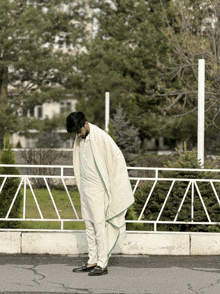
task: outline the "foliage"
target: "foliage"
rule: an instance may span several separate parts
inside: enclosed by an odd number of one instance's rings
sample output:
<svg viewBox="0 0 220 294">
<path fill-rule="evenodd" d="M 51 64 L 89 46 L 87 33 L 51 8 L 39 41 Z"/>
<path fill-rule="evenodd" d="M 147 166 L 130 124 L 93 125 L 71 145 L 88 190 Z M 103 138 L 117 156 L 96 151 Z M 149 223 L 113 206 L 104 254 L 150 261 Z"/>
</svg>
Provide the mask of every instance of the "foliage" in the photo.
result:
<svg viewBox="0 0 220 294">
<path fill-rule="evenodd" d="M 17 196 L 12 209 L 9 215 L 10 218 L 18 218 L 20 211 L 22 196 L 20 191 L 17 191 L 20 183 L 20 179 L 15 177 L 8 177 L 1 191 L 0 196 L 0 217 L 5 218 L 12 202 L 17 192 L 18 192 Z M 0 164 L 15 164 L 15 157 L 13 151 L 11 150 L 11 146 L 9 142 L 10 140 L 8 134 L 5 138 L 5 144 L 0 159 Z M 0 167 L 0 174 L 9 175 L 20 175 L 18 168 L 14 167 Z M 11 228 L 18 227 L 16 223 L 12 221 L 0 221 L 0 228 Z M 0 177 L 0 186 L 2 185 L 4 178 Z"/>
<path fill-rule="evenodd" d="M 111 92 L 111 118 L 121 104 L 126 116 L 135 127 L 139 129 L 140 140 L 163 137 L 178 141 L 187 141 L 189 149 L 196 145 L 198 74 L 198 59 L 202 58 L 206 59 L 206 141 L 207 151 L 218 150 L 219 140 L 215 135 L 220 127 L 219 112 L 219 60 L 220 44 L 219 40 L 220 8 L 217 0 L 182 0 L 178 1 L 164 0 L 157 1 L 153 0 L 99 0 L 77 1 L 67 0 L 37 1 L 37 9 L 32 5 L 27 6 L 25 1 L 1 0 L 0 21 L 0 111 L 1 118 L 0 131 L 0 145 L 5 132 L 25 132 L 29 129 L 37 129 L 41 132 L 46 132 L 57 127 L 65 125 L 64 117 L 44 121 L 17 116 L 21 107 L 26 112 L 47 101 L 59 101 L 71 96 L 79 100 L 78 109 L 85 112 L 89 120 L 104 128 L 104 95 L 106 91 Z M 67 34 L 74 50 L 70 52 L 54 50 L 53 45 L 60 32 Z M 72 3 L 68 14 L 56 8 L 62 4 Z M 93 39 L 88 33 L 88 22 L 94 20 L 94 28 Z M 92 20 L 86 7 L 93 9 Z M 10 86 L 11 92 L 7 92 Z"/>
<path fill-rule="evenodd" d="M 111 94 L 111 102 L 110 109 L 112 117 L 116 110 L 121 105 L 127 117 L 135 127 L 140 129 L 140 134 L 141 138 L 159 136 L 159 126 L 162 122 L 158 115 L 158 105 L 162 102 L 162 98 L 152 97 L 153 92 L 160 87 L 159 70 L 157 64 L 158 55 L 162 60 L 166 59 L 167 41 L 163 33 L 166 23 L 163 17 L 160 2 L 151 0 L 147 1 L 143 0 L 115 0 L 111 1 L 99 0 L 90 0 L 90 5 L 94 10 L 93 16 L 97 23 L 95 35 L 88 47 L 88 52 L 79 55 L 77 61 L 78 75 L 73 76 L 73 90 L 77 99 L 79 100 L 78 109 L 86 112 L 89 120 L 95 122 L 102 128 L 104 124 L 104 94 L 109 91 Z M 164 1 L 165 5 L 170 1 Z"/>
<path fill-rule="evenodd" d="M 111 111 L 112 117 L 119 105 L 123 107 L 126 115 L 133 125 L 139 129 L 139 136 L 142 141 L 146 138 L 158 138 L 162 136 L 176 141 L 186 141 L 190 149 L 195 148 L 197 137 L 197 111 L 198 89 L 198 59 L 204 58 L 206 62 L 206 139 L 208 143 L 212 138 L 212 144 L 206 144 L 209 149 L 215 144 L 216 129 L 220 128 L 219 111 L 219 37 L 220 6 L 216 0 L 201 1 L 201 0 L 160 1 L 148 0 L 114 0 L 110 1 L 100 0 L 90 0 L 89 4 L 95 10 L 93 15 L 97 25 L 93 40 L 88 45 L 88 51 L 78 56 L 77 61 L 78 74 L 72 77 L 73 92 L 79 101 L 78 108 L 88 113 L 88 118 L 103 127 L 104 123 L 104 93 L 108 90 L 111 94 Z M 214 145 L 212 150 L 216 149 Z"/>
<path fill-rule="evenodd" d="M 165 135 L 183 139 L 195 146 L 196 142 L 196 128 L 198 92 L 198 59 L 205 59 L 206 67 L 205 77 L 206 81 L 205 89 L 206 93 L 205 106 L 206 111 L 205 116 L 205 121 L 207 149 L 216 149 L 212 145 L 216 138 L 216 134 L 220 128 L 219 113 L 219 79 L 220 61 L 219 57 L 220 47 L 220 37 L 219 33 L 220 19 L 220 9 L 219 2 L 215 0 L 202 1 L 198 0 L 182 0 L 171 2 L 168 10 L 164 5 L 163 10 L 167 23 L 167 27 L 164 32 L 167 36 L 169 51 L 166 63 L 160 63 L 161 69 L 160 75 L 161 79 L 161 92 L 155 94 L 159 97 L 166 99 L 166 103 L 160 106 L 163 114 L 166 119 L 163 130 Z M 170 13 L 172 16 L 172 21 L 170 21 Z M 212 138 L 212 144 L 209 143 Z"/>
<path fill-rule="evenodd" d="M 22 148 L 21 142 L 19 140 L 16 146 L 16 148 Z"/>
<path fill-rule="evenodd" d="M 41 133 L 38 138 L 38 141 L 36 145 L 36 148 L 50 148 L 48 149 L 55 148 L 60 148 L 61 146 L 61 141 L 60 137 L 57 133 L 53 132 L 44 132 L 46 133 Z"/>
<path fill-rule="evenodd" d="M 114 135 L 114 128 L 111 122 L 109 122 L 108 129 L 109 127 L 109 132 L 108 133 L 112 138 L 116 143 L 116 139 Z"/>
<path fill-rule="evenodd" d="M 31 148 L 29 149 L 25 149 L 21 151 L 21 156 L 25 161 L 26 164 L 31 165 L 48 165 L 48 167 L 40 168 L 41 167 L 31 167 L 27 168 L 26 172 L 27 174 L 40 175 L 56 175 L 57 171 L 54 169 L 49 167 L 51 165 L 56 165 L 60 158 L 64 159 L 69 156 L 62 150 L 58 150 L 60 151 L 50 148 L 41 148 L 37 149 L 35 148 Z M 38 188 L 43 188 L 46 186 L 45 182 L 43 178 L 33 178 L 32 181 L 33 185 Z M 50 185 L 54 187 L 55 184 L 53 179 L 48 178 L 47 180 Z"/>
<path fill-rule="evenodd" d="M 171 186 L 172 182 L 162 180 L 157 183 L 150 199 L 144 212 L 143 219 L 150 220 L 156 220 L 162 207 L 165 202 L 166 195 L 167 195 Z M 174 184 L 169 197 L 164 207 L 160 220 L 173 221 L 177 213 L 188 186 L 189 182 L 177 181 Z M 209 216 L 213 222 L 220 222 L 220 207 L 216 199 L 216 197 L 210 183 L 201 181 L 197 183 L 199 191 L 207 209 Z M 199 169 L 201 166 L 196 157 L 196 150 L 189 151 L 185 150 L 184 154 L 178 151 L 178 159 L 174 162 L 169 161 L 165 167 L 172 168 Z M 163 178 L 172 178 L 179 179 L 177 178 L 200 179 L 219 179 L 219 176 L 212 172 L 192 171 L 176 171 L 164 170 L 159 177 Z M 150 192 L 153 184 L 147 181 L 136 191 L 135 197 L 136 201 L 134 205 L 134 209 L 137 215 L 139 215 Z M 182 224 L 184 225 L 159 225 L 160 229 L 164 230 L 197 231 L 220 231 L 219 226 L 207 226 L 199 225 L 195 226 Z M 196 186 L 194 186 L 194 222 L 202 222 L 207 221 L 207 218 Z M 177 221 L 191 221 L 191 194 L 192 186 L 191 184 L 178 216 Z M 211 164 L 205 162 L 205 169 L 211 169 L 215 168 L 216 160 Z M 213 183 L 218 195 L 220 191 L 219 183 Z"/>
<path fill-rule="evenodd" d="M 45 122 L 39 121 L 22 116 L 21 108 L 24 115 L 29 109 L 33 116 L 33 110 L 34 106 L 39 105 L 47 101 L 58 101 L 67 99 L 66 94 L 72 94 L 66 83 L 69 75 L 74 73 L 75 69 L 74 57 L 72 53 L 74 48 L 83 48 L 87 35 L 87 31 L 85 27 L 85 20 L 87 17 L 87 11 L 83 9 L 84 1 L 79 1 L 66 0 L 36 1 L 36 4 L 27 4 L 27 1 L 19 1 L 1 0 L 0 17 L 0 113 L 1 117 L 0 132 L 0 149 L 3 145 L 3 137 L 5 132 L 25 131 L 29 129 L 37 128 Z M 72 52 L 58 50 L 57 36 L 61 34 L 65 35 L 67 45 L 72 44 Z M 62 7 L 68 3 L 71 4 L 67 13 L 62 12 Z"/>
<path fill-rule="evenodd" d="M 138 136 L 138 129 L 135 129 L 133 125 L 130 125 L 130 121 L 126 119 L 125 115 L 123 114 L 123 110 L 122 108 L 118 108 L 115 113 L 113 118 L 111 121 L 114 131 L 113 135 L 118 146 L 121 150 L 123 154 L 128 165 L 132 165 L 135 161 L 137 157 L 137 156 L 140 152 L 140 140 Z"/>
</svg>

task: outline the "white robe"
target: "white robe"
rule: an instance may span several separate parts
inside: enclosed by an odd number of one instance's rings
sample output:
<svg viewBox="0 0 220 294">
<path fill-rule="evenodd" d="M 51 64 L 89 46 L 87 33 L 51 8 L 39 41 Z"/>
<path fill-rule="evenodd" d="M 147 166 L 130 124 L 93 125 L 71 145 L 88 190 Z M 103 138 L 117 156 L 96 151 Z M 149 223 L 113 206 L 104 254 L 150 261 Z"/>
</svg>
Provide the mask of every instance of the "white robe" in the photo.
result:
<svg viewBox="0 0 220 294">
<path fill-rule="evenodd" d="M 83 220 L 89 220 L 94 223 L 101 223 L 105 217 L 105 206 L 104 202 L 106 197 L 106 191 L 103 183 L 97 169 L 95 165 L 94 158 L 92 151 L 90 139 L 90 134 L 85 139 L 81 139 L 80 144 L 80 176 L 81 174 L 80 189 L 81 211 Z M 97 211 L 97 205 L 100 208 Z"/>
<path fill-rule="evenodd" d="M 109 254 L 110 254 L 116 243 L 120 235 L 124 234 L 126 229 L 125 224 L 124 212 L 133 204 L 134 200 L 130 182 L 124 157 L 122 153 L 111 137 L 107 133 L 89 122 L 90 132 L 90 137 L 91 149 L 93 154 L 95 166 L 101 179 L 106 191 L 104 198 L 105 218 L 108 232 Z M 81 191 L 80 153 L 80 143 L 81 139 L 76 136 L 73 152 L 73 164 L 76 181 L 79 191 Z M 94 209 L 98 213 L 100 209 L 96 202 Z"/>
</svg>

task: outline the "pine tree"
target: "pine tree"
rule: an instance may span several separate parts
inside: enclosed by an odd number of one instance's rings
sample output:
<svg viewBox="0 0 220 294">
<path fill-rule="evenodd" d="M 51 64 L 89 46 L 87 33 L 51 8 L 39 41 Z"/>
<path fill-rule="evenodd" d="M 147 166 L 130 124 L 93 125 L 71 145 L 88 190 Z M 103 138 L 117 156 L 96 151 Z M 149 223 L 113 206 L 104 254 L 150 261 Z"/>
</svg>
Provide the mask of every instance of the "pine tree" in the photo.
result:
<svg viewBox="0 0 220 294">
<path fill-rule="evenodd" d="M 128 165 L 132 165 L 134 163 L 137 156 L 140 152 L 140 140 L 138 136 L 138 129 L 134 128 L 134 126 L 130 124 L 130 120 L 126 120 L 125 114 L 123 114 L 123 110 L 122 108 L 118 108 L 115 113 L 111 122 L 112 125 L 114 130 L 113 135 L 117 144 L 121 150 L 124 155 L 126 161 Z"/>
<path fill-rule="evenodd" d="M 0 194 L 0 217 L 5 218 L 12 202 L 15 196 L 20 182 L 19 178 L 9 176 L 4 184 Z M 5 137 L 5 142 L 0 159 L 0 164 L 15 164 L 15 156 L 12 150 L 11 151 L 10 139 L 7 134 Z M 19 191 L 10 214 L 9 217 L 12 218 L 18 218 L 21 206 L 22 196 L 21 192 Z M 9 175 L 19 175 L 20 173 L 17 167 L 0 167 L 0 174 Z M 18 226 L 17 222 L 11 221 L 0 221 L 0 228 L 14 228 Z M 4 178 L 0 177 L 0 186 L 2 185 Z"/>
<path fill-rule="evenodd" d="M 171 181 L 158 181 L 155 187 L 149 202 L 144 212 L 144 219 L 151 220 L 156 220 L 164 202 L 167 194 L 171 186 Z M 176 181 L 173 187 L 160 219 L 164 221 L 173 221 L 183 198 L 189 182 L 180 181 Z M 220 222 L 220 207 L 216 199 L 216 197 L 210 183 L 200 181 L 202 182 L 197 182 L 199 190 L 204 202 L 210 217 L 213 222 Z M 185 149 L 185 153 L 178 152 L 178 159 L 174 162 L 170 162 L 164 167 L 173 168 L 193 168 L 197 169 L 201 168 L 200 163 L 197 159 L 197 155 L 195 150 L 189 151 Z M 161 175 L 162 178 L 177 178 L 216 179 L 216 174 L 211 172 L 168 171 L 163 171 Z M 136 201 L 134 205 L 134 209 L 138 215 L 139 215 L 149 194 L 153 184 L 147 181 L 138 189 L 135 195 Z M 195 226 L 189 225 L 160 225 L 161 230 L 200 231 L 220 231 L 218 226 L 205 226 L 199 225 Z M 197 191 L 195 187 L 194 192 L 194 222 L 206 222 L 207 218 Z M 190 187 L 177 220 L 180 221 L 191 221 L 191 187 Z M 211 165 L 207 162 L 205 162 L 205 168 L 210 169 L 215 168 L 215 160 Z M 214 183 L 215 189 L 219 195 L 220 187 L 218 183 Z"/>
<path fill-rule="evenodd" d="M 93 15 L 97 22 L 97 29 L 94 35 L 94 39 L 90 43 L 88 47 L 88 52 L 79 56 L 77 65 L 79 75 L 73 77 L 73 89 L 76 97 L 79 101 L 78 108 L 86 112 L 89 119 L 103 128 L 104 122 L 103 115 L 105 106 L 104 103 L 104 96 L 106 91 L 111 92 L 111 113 L 114 113 L 121 103 L 126 115 L 133 125 L 140 130 L 141 136 L 151 138 L 155 136 L 159 136 L 159 127 L 162 123 L 156 116 L 158 113 L 158 105 L 162 102 L 162 98 L 158 98 L 153 94 L 161 87 L 161 80 L 157 77 L 159 76 L 158 65 L 158 59 L 166 60 L 167 48 L 167 42 L 165 34 L 163 32 L 165 25 L 165 20 L 162 16 L 162 8 L 160 1 L 150 0 L 114 0 L 110 1 L 102 0 L 90 0 L 89 2 L 94 11 Z M 168 1 L 162 1 L 168 3 Z"/>
</svg>

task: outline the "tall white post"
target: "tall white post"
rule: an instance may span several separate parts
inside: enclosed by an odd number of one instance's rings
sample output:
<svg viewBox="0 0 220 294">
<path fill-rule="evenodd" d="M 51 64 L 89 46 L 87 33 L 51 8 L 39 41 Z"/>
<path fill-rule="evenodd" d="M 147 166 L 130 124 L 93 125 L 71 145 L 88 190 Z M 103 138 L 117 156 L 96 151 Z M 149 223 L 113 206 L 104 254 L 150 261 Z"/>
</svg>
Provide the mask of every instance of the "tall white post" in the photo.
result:
<svg viewBox="0 0 220 294">
<path fill-rule="evenodd" d="M 110 109 L 110 94 L 109 92 L 105 92 L 105 129 L 108 133 L 109 131 L 109 125 Z"/>
<path fill-rule="evenodd" d="M 205 60 L 203 59 L 199 59 L 198 62 L 198 123 L 197 142 L 197 158 L 201 163 L 203 167 L 204 165 L 204 134 L 205 114 Z"/>
</svg>

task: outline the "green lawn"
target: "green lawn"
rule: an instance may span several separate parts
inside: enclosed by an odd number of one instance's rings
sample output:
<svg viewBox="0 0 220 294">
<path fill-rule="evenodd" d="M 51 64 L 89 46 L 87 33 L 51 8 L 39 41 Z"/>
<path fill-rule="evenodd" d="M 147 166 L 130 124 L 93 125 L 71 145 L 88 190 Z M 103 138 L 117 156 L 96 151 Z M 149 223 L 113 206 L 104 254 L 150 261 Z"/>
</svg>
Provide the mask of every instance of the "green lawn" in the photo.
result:
<svg viewBox="0 0 220 294">
<path fill-rule="evenodd" d="M 63 189 L 51 189 L 52 194 L 61 218 L 70 219 L 76 219 L 76 215 L 75 215 L 73 210 L 69 199 L 65 190 Z M 43 216 L 46 219 L 58 219 L 57 215 L 48 191 L 45 189 L 34 189 L 34 192 Z M 20 228 L 27 229 L 61 229 L 61 222 L 30 221 L 32 222 L 21 221 L 20 224 Z M 39 219 L 40 217 L 34 198 L 30 189 L 27 189 L 26 194 L 26 213 L 25 218 L 35 218 Z M 69 189 L 69 193 L 74 205 L 78 215 L 81 219 L 80 199 L 79 192 L 73 189 Z M 76 222 L 73 221 L 69 222 L 64 222 L 64 229 L 77 230 L 84 230 L 85 228 L 84 222 Z M 19 217 L 23 217 L 23 211 L 21 211 Z"/>
<path fill-rule="evenodd" d="M 64 188 L 57 189 L 51 189 L 52 195 L 61 218 L 66 219 L 76 219 L 76 216 L 73 210 L 67 194 Z M 58 219 L 57 215 L 48 191 L 47 189 L 38 189 L 34 188 L 34 192 L 40 208 L 44 219 Z M 19 228 L 24 229 L 38 229 L 61 230 L 61 221 L 20 221 L 19 224 Z M 40 219 L 40 215 L 33 197 L 31 190 L 27 187 L 26 194 L 26 208 L 25 219 Z M 81 215 L 80 196 L 78 190 L 72 188 L 68 188 L 69 193 L 75 208 L 80 219 Z M 73 221 L 65 221 L 64 224 L 64 230 L 85 230 L 85 225 L 83 221 L 79 222 Z M 130 224 L 126 226 L 128 230 L 143 230 L 143 224 Z M 22 201 L 22 208 L 19 215 L 19 218 L 23 218 L 23 199 Z M 132 215 L 131 219 L 135 219 L 134 212 L 132 208 L 130 208 L 130 212 Z M 24 193 L 23 188 L 21 190 L 22 196 Z"/>
</svg>

